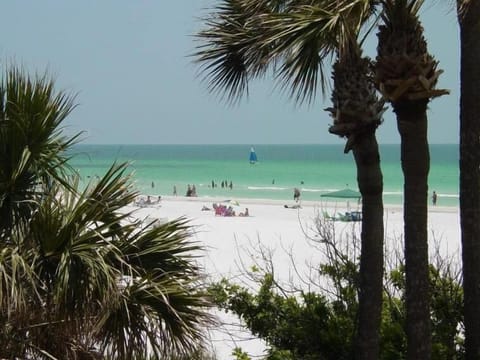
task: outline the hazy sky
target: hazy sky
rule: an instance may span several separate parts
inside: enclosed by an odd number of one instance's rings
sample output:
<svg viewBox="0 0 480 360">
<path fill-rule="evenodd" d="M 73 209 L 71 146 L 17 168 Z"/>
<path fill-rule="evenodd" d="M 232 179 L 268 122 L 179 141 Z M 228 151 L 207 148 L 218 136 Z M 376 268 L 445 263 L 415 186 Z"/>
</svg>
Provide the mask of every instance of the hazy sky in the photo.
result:
<svg viewBox="0 0 480 360">
<path fill-rule="evenodd" d="M 286 95 L 273 90 L 273 82 L 268 79 L 251 85 L 249 97 L 233 108 L 208 92 L 198 76 L 198 68 L 189 56 L 194 52 L 196 43 L 192 36 L 202 25 L 200 17 L 208 13 L 207 8 L 215 4 L 215 0 L 42 0 L 23 0 L 2 2 L 0 54 L 2 65 L 9 62 L 20 64 L 30 71 L 42 73 L 47 69 L 56 79 L 58 88 L 77 94 L 76 101 L 79 105 L 67 121 L 69 131 L 85 131 L 83 143 L 132 144 L 219 144 L 308 143 L 342 143 L 342 140 L 328 133 L 329 116 L 323 109 L 330 106 L 329 97 L 318 96 L 316 102 L 309 106 L 297 107 Z M 421 13 L 430 50 L 445 71 L 440 78 L 439 87 L 451 89 L 451 94 L 430 102 L 429 121 L 429 142 L 434 143 L 458 143 L 459 52 L 458 29 L 455 13 L 440 1 L 428 2 Z M 395 120 L 389 112 L 378 132 L 378 138 L 380 143 L 399 143 Z M 374 56 L 377 36 L 373 35 L 366 54 Z"/>
</svg>

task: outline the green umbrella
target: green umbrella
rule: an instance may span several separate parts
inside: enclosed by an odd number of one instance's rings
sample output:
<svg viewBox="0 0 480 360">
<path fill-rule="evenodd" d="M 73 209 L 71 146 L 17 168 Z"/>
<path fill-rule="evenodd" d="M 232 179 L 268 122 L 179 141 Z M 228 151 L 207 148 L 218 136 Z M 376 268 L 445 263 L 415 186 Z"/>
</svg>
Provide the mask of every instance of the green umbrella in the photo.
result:
<svg viewBox="0 0 480 360">
<path fill-rule="evenodd" d="M 319 195 L 322 197 L 341 198 L 351 198 L 360 199 L 361 197 L 361 193 L 357 191 L 353 190 L 346 188 L 348 189 L 337 190 L 339 191 L 334 191 L 326 193 Z"/>
</svg>

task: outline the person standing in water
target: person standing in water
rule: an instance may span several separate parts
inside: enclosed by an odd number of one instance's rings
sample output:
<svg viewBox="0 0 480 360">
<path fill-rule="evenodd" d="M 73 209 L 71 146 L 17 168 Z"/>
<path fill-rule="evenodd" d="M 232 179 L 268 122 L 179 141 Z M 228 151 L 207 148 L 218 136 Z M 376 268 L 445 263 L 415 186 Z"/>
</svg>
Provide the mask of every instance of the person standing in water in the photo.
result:
<svg viewBox="0 0 480 360">
<path fill-rule="evenodd" d="M 437 202 L 437 195 L 436 191 L 433 191 L 432 198 L 432 204 L 435 206 Z"/>
<path fill-rule="evenodd" d="M 300 190 L 298 188 L 294 188 L 294 195 L 293 199 L 297 202 L 299 201 L 300 197 Z"/>
</svg>

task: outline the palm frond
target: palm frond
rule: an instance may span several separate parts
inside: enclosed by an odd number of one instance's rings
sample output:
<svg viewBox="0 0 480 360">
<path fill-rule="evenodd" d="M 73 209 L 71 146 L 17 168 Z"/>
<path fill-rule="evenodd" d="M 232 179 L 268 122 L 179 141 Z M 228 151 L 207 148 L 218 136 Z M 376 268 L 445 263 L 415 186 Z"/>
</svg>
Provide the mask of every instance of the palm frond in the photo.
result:
<svg viewBox="0 0 480 360">
<path fill-rule="evenodd" d="M 208 306 L 203 293 L 194 287 L 195 283 L 185 286 L 178 283 L 176 277 L 167 274 L 154 278 L 136 278 L 123 289 L 121 301 L 117 302 L 117 307 L 110 306 L 103 311 L 103 316 L 97 325 L 97 337 L 108 350 L 108 356 L 112 358 L 136 358 L 146 356 L 149 348 L 159 359 L 172 354 L 186 354 L 199 347 L 204 336 L 201 326 L 211 321 L 210 316 L 202 310 Z"/>
<path fill-rule="evenodd" d="M 32 211 L 32 200 L 39 197 L 51 181 L 58 181 L 68 188 L 69 184 L 64 175 L 67 168 L 65 152 L 77 139 L 79 134 L 70 138 L 61 135 L 61 124 L 74 108 L 74 97 L 62 92 L 54 92 L 54 82 L 45 75 L 31 78 L 18 68 L 12 67 L 5 72 L 0 85 L 0 159 L 2 165 L 0 172 L 0 228 L 8 228 L 18 219 L 25 219 Z"/>
<path fill-rule="evenodd" d="M 391 23 L 394 27 L 396 23 L 403 24 L 411 22 L 418 17 L 419 12 L 425 1 L 426 0 L 381 0 L 383 11 L 381 16 L 383 21 L 386 23 Z"/>
<path fill-rule="evenodd" d="M 463 21 L 463 19 L 468 12 L 469 7 L 472 5 L 473 1 L 471 0 L 457 0 L 457 11 L 458 17 L 461 22 Z"/>
<path fill-rule="evenodd" d="M 20 231 L 14 233 L 12 237 L 8 239 L 8 242 L 2 239 L 2 245 L 0 249 L 0 305 L 3 313 L 8 314 L 20 314 L 28 310 L 30 305 L 34 302 L 39 303 L 40 299 L 39 293 L 42 285 L 39 281 L 31 265 L 34 260 L 34 256 L 19 245 L 22 241 L 17 238 L 22 238 L 26 235 L 24 231 Z"/>
<path fill-rule="evenodd" d="M 125 233 L 130 233 L 133 225 L 125 221 L 129 214 L 119 210 L 134 200 L 136 193 L 130 189 L 129 177 L 123 175 L 128 164 L 121 164 L 112 166 L 94 187 L 88 188 L 78 196 L 77 192 L 69 193 L 61 188 L 55 188 L 42 204 L 31 220 L 31 232 L 39 254 L 37 273 L 41 275 L 53 295 L 52 301 L 62 313 L 73 313 L 77 316 L 88 312 L 93 300 L 108 299 L 115 291 L 118 279 L 122 276 L 121 270 L 112 266 L 109 260 L 114 253 L 119 260 L 123 256 L 111 243 L 113 238 L 123 237 Z"/>
<path fill-rule="evenodd" d="M 130 241 L 115 243 L 126 257 L 126 262 L 131 266 L 136 269 L 138 274 L 142 276 L 146 273 L 165 273 L 174 271 L 180 268 L 189 273 L 195 273 L 199 271 L 190 261 L 200 254 L 202 247 L 198 244 L 190 240 L 193 234 L 193 229 L 186 218 L 180 218 L 157 226 L 150 226 L 144 223 L 142 229 L 130 235 Z"/>
<path fill-rule="evenodd" d="M 195 54 L 196 62 L 201 64 L 201 72 L 208 83 L 209 90 L 219 94 L 234 102 L 239 100 L 243 95 L 248 94 L 248 81 L 265 75 L 267 70 L 271 68 L 280 88 L 289 92 L 296 102 L 312 101 L 319 85 L 324 93 L 327 79 L 323 68 L 343 43 L 344 38 L 357 37 L 360 30 L 370 17 L 378 2 L 365 0 L 315 1 L 300 0 L 282 1 L 223 0 L 211 17 L 205 19 L 206 29 L 198 33 L 197 37 L 202 41 Z"/>
<path fill-rule="evenodd" d="M 244 95 L 248 95 L 248 65 L 247 52 L 248 46 L 254 36 L 246 27 L 248 19 L 248 11 L 241 0 L 223 0 L 215 9 L 215 13 L 210 17 L 204 20 L 206 24 L 206 29 L 201 31 L 195 36 L 205 43 L 198 46 L 195 54 L 196 62 L 202 64 L 200 73 L 205 74 L 204 79 L 207 83 L 210 91 L 221 95 L 222 100 L 226 99 L 233 102 Z M 225 88 L 226 94 L 222 94 Z"/>
</svg>

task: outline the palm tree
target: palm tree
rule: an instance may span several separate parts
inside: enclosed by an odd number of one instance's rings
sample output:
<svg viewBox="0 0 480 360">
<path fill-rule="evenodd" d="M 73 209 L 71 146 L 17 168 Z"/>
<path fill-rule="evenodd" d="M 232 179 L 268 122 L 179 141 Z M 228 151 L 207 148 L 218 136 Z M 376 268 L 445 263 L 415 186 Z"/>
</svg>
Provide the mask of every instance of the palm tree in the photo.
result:
<svg viewBox="0 0 480 360">
<path fill-rule="evenodd" d="M 348 51 L 340 53 L 334 67 L 334 89 L 332 95 L 332 102 L 337 106 L 329 109 L 335 122 L 328 131 L 348 139 L 345 152 L 352 150 L 357 168 L 357 179 L 362 198 L 362 219 L 359 300 L 358 323 L 358 332 L 355 339 L 355 358 L 362 359 L 377 359 L 379 355 L 379 325 L 381 321 L 383 274 L 383 240 L 384 236 L 383 217 L 383 178 L 380 165 L 380 159 L 378 145 L 375 134 L 376 129 L 381 122 L 381 116 L 383 112 L 383 103 L 377 99 L 373 81 L 372 64 L 368 58 L 363 58 L 357 43 L 352 42 Z"/>
<path fill-rule="evenodd" d="M 227 99 L 234 102 L 248 92 L 248 82 L 251 78 L 262 77 L 270 67 L 284 89 L 290 89 L 290 94 L 297 102 L 312 101 L 319 82 L 324 91 L 325 80 L 323 66 L 329 56 L 336 54 L 337 58 L 333 71 L 334 89 L 332 96 L 333 107 L 327 109 L 334 119 L 329 132 L 347 138 L 346 153 L 352 150 L 357 167 L 357 178 L 363 201 L 362 242 L 360 273 L 359 318 L 355 354 L 362 359 L 376 359 L 379 353 L 379 333 L 382 299 L 383 257 L 383 184 L 378 146 L 374 133 L 381 122 L 383 102 L 378 101 L 372 78 L 372 67 L 369 59 L 362 57 L 357 37 L 365 19 L 371 15 L 373 7 L 362 1 L 278 1 L 224 0 L 217 8 L 217 12 L 206 20 L 207 29 L 199 33 L 198 37 L 204 41 L 195 55 L 198 62 L 202 64 L 211 91 L 225 95 Z"/>
<path fill-rule="evenodd" d="M 379 27 L 378 38 L 378 51 L 376 69 L 376 79 L 378 88 L 386 100 L 390 102 L 396 115 L 398 128 L 401 138 L 401 160 L 404 177 L 404 231 L 405 245 L 406 287 L 408 359 L 429 359 L 431 355 L 431 344 L 429 303 L 427 213 L 428 193 L 429 151 L 427 137 L 427 106 L 431 98 L 448 93 L 447 91 L 434 89 L 441 71 L 437 70 L 437 63 L 428 52 L 426 42 L 423 36 L 423 29 L 418 18 L 418 12 L 423 2 L 422 0 L 383 0 L 383 24 Z"/>
<path fill-rule="evenodd" d="M 71 107 L 71 98 L 62 93 L 54 94 L 52 82 L 45 77 L 32 80 L 15 69 L 8 73 L 0 88 L 2 111 L 0 156 L 7 166 L 2 170 L 1 186 L 2 212 L 7 215 L 0 227 L 0 316 L 3 325 L 0 331 L 0 358 L 60 358 L 64 359 L 91 358 L 146 358 L 152 354 L 158 358 L 173 354 L 189 353 L 201 345 L 203 325 L 211 319 L 206 311 L 209 305 L 202 293 L 201 281 L 202 272 L 194 259 L 201 254 L 202 247 L 191 239 L 193 229 L 186 219 L 178 219 L 159 226 L 135 220 L 125 208 L 136 196 L 130 177 L 126 174 L 127 164 L 114 164 L 98 182 L 79 191 L 78 178 L 68 185 L 65 175 L 72 175 L 65 166 L 64 152 L 73 141 L 62 136 L 59 127 Z"/>
<path fill-rule="evenodd" d="M 478 154 L 480 134 L 480 109 L 478 98 L 480 79 L 480 33 L 479 29 L 480 5 L 479 1 L 457 0 L 457 10 L 460 29 L 461 57 L 460 133 L 460 206 L 462 239 L 465 334 L 466 359 L 478 359 L 480 355 L 480 314 L 477 307 L 480 302 L 480 264 L 478 260 L 480 253 L 480 243 L 478 239 L 480 232 L 480 158 Z"/>
</svg>

